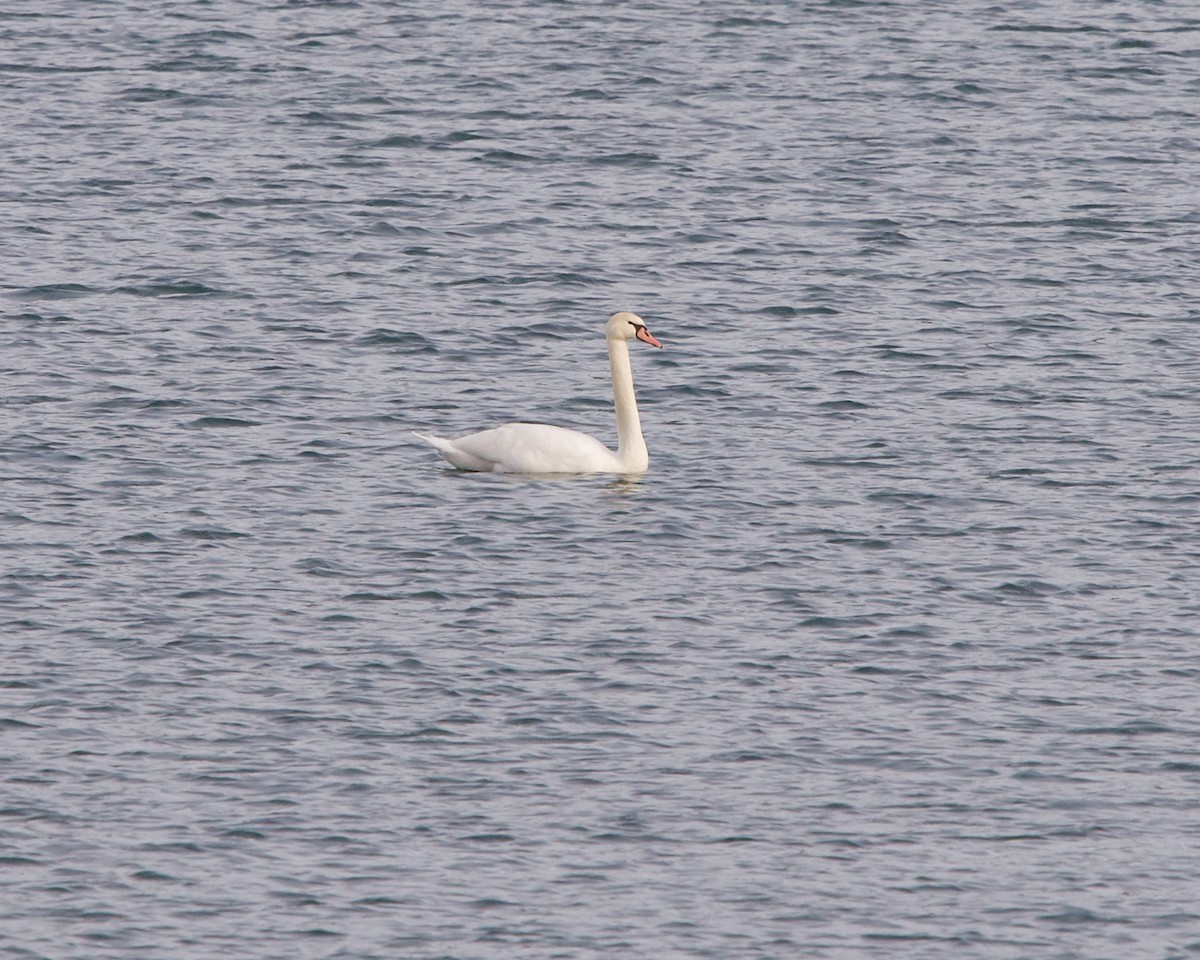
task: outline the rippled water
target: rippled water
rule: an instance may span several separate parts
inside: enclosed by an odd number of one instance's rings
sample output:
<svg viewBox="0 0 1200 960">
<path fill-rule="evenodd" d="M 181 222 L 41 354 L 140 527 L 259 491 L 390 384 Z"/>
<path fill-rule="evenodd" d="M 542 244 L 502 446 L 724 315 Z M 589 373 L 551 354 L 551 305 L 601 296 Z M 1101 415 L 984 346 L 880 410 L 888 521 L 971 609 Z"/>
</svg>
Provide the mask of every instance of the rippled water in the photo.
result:
<svg viewBox="0 0 1200 960">
<path fill-rule="evenodd" d="M 0 12 L 2 489 L 0 509 L 0 955 L 8 957 L 649 958 L 1180 958 L 1200 954 L 1200 773 L 1197 264 L 1200 259 L 1200 18 L 1184 4 L 1104 3 L 282 3 L 77 4 L 57 1 Z M 633 353 L 652 470 L 643 479 L 530 479 L 454 473 L 409 431 L 466 432 L 514 418 L 562 421 L 615 441 L 601 326 L 614 309 L 637 310 L 668 348 Z"/>
</svg>

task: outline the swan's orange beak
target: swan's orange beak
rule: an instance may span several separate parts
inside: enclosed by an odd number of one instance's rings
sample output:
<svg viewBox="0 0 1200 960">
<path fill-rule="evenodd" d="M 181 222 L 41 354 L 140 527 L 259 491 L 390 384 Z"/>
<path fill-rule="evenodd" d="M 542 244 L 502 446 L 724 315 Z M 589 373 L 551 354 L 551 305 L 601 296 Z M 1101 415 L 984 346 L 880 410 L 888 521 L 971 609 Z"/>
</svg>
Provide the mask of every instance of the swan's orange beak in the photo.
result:
<svg viewBox="0 0 1200 960">
<path fill-rule="evenodd" d="M 649 332 L 647 328 L 643 326 L 639 326 L 636 330 L 636 338 L 657 348 L 662 348 L 662 344 Z"/>
</svg>

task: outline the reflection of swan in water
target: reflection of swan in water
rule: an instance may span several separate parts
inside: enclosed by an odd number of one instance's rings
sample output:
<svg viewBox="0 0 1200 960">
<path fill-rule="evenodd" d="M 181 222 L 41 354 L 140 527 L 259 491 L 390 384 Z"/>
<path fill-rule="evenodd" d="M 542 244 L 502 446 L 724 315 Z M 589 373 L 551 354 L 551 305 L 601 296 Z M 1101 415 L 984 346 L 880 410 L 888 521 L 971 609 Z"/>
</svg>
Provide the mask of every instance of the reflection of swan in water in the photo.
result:
<svg viewBox="0 0 1200 960">
<path fill-rule="evenodd" d="M 660 343 L 636 314 L 621 311 L 608 320 L 606 330 L 619 442 L 616 454 L 588 434 L 547 424 L 513 423 L 455 439 L 419 434 L 415 435 L 432 444 L 447 461 L 462 470 L 510 473 L 598 473 L 637 474 L 645 472 L 648 466 L 648 452 L 641 432 L 627 343 L 634 337 L 661 349 Z"/>
</svg>

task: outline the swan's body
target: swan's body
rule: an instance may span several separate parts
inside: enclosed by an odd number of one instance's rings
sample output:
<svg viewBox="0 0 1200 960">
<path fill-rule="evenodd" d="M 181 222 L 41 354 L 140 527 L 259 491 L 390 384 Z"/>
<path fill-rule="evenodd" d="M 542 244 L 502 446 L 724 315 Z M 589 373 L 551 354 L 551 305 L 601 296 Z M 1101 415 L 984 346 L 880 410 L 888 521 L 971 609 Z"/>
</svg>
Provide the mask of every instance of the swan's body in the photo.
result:
<svg viewBox="0 0 1200 960">
<path fill-rule="evenodd" d="M 631 474 L 644 473 L 648 466 L 648 453 L 640 426 L 627 342 L 635 337 L 656 347 L 662 346 L 649 332 L 640 317 L 627 311 L 612 315 L 605 328 L 610 363 L 618 434 L 618 448 L 615 453 L 593 437 L 581 432 L 551 425 L 530 423 L 513 423 L 454 439 L 415 434 L 434 446 L 445 459 L 456 467 L 468 471 L 514 473 L 600 473 Z"/>
</svg>

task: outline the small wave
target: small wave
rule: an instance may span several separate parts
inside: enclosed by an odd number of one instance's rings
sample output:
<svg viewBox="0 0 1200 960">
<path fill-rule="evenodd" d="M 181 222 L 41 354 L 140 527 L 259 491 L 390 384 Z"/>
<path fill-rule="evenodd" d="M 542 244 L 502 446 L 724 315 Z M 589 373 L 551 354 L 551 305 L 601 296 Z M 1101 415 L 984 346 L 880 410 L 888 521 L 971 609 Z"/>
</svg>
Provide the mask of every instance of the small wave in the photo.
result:
<svg viewBox="0 0 1200 960">
<path fill-rule="evenodd" d="M 232 417 L 212 416 L 205 416 L 192 421 L 187 426 L 195 428 L 215 428 L 260 426 L 261 422 Z"/>
<path fill-rule="evenodd" d="M 86 296 L 98 292 L 95 288 L 84 284 L 74 283 L 59 283 L 55 284 L 45 284 L 14 291 L 10 294 L 20 299 L 41 300 L 72 299 Z"/>
<path fill-rule="evenodd" d="M 437 351 L 434 344 L 422 335 L 414 331 L 397 330 L 389 328 L 377 328 L 368 333 L 356 339 L 355 343 L 360 346 L 382 346 L 403 348 L 398 352 L 409 353 L 432 353 Z"/>
<path fill-rule="evenodd" d="M 869 405 L 858 401 L 848 400 L 838 400 L 834 401 L 827 401 L 817 404 L 817 408 L 832 411 L 853 411 L 869 409 Z"/>
<path fill-rule="evenodd" d="M 1061 588 L 1051 583 L 1034 579 L 1024 579 L 1015 581 L 1005 582 L 997 588 L 1000 592 L 1017 596 L 1036 597 L 1050 596 L 1061 592 Z"/>
<path fill-rule="evenodd" d="M 187 539 L 210 541 L 216 541 L 246 538 L 248 534 L 222 528 L 210 527 L 190 527 L 179 530 L 179 535 Z"/>
<path fill-rule="evenodd" d="M 162 542 L 162 538 L 148 531 L 144 531 L 139 533 L 126 535 L 120 538 L 120 542 L 131 543 L 157 543 Z"/>
<path fill-rule="evenodd" d="M 428 143 L 424 138 L 415 135 L 395 134 L 373 142 L 369 145 L 374 148 L 392 149 L 401 148 L 407 149 L 428 147 Z"/>
<path fill-rule="evenodd" d="M 198 281 L 175 280 L 153 282 L 142 284 L 125 285 L 115 288 L 113 292 L 140 297 L 176 297 L 180 298 L 209 297 L 225 297 L 250 298 L 249 294 L 235 292 L 212 287 Z"/>
<path fill-rule="evenodd" d="M 544 162 L 546 158 L 538 157 L 507 150 L 493 150 L 473 157 L 471 162 L 488 163 L 525 163 Z"/>
<path fill-rule="evenodd" d="M 627 152 L 618 154 L 604 155 L 591 158 L 587 161 L 589 165 L 598 166 L 620 166 L 624 167 L 633 166 L 643 167 L 659 163 L 661 159 L 658 154 L 643 152 Z"/>
<path fill-rule="evenodd" d="M 168 88 L 146 87 L 132 87 L 121 91 L 119 99 L 129 102 L 137 103 L 184 99 L 187 95 L 178 90 Z"/>
</svg>

